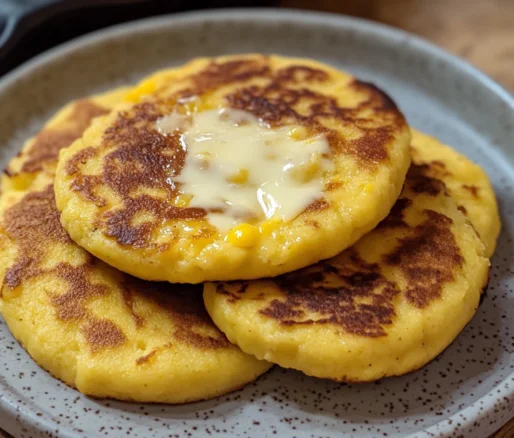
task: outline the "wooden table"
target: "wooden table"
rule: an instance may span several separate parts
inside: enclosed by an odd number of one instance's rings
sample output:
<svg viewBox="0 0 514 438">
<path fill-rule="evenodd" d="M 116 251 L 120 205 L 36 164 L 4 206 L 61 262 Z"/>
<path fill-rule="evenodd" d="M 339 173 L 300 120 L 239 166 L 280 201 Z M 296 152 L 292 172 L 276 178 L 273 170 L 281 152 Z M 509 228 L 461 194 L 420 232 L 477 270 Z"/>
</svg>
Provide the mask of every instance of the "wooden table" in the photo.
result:
<svg viewBox="0 0 514 438">
<path fill-rule="evenodd" d="M 310 9 L 334 12 L 366 18 L 402 28 L 425 38 L 466 59 L 501 83 L 512 92 L 514 91 L 514 0 L 281 0 L 280 4 L 285 7 Z M 514 418 L 495 434 L 493 438 L 514 438 Z M 0 430 L 0 438 L 9 438 L 9 436 Z"/>
</svg>

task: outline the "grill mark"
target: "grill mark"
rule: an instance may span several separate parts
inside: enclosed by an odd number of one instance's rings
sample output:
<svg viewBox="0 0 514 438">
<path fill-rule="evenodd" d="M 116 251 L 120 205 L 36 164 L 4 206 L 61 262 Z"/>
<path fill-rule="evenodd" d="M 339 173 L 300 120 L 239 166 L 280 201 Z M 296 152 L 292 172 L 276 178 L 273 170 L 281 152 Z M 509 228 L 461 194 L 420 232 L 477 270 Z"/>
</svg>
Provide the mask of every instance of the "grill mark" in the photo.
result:
<svg viewBox="0 0 514 438">
<path fill-rule="evenodd" d="M 78 152 L 66 161 L 65 165 L 65 169 L 68 175 L 72 175 L 76 174 L 79 170 L 80 166 L 85 164 L 89 158 L 95 157 L 97 151 L 91 147 L 87 148 L 83 149 Z"/>
<path fill-rule="evenodd" d="M 95 189 L 100 185 L 102 181 L 101 176 L 95 175 L 77 175 L 70 185 L 69 188 L 73 191 L 80 192 L 83 197 L 88 200 L 94 203 L 99 208 L 106 206 L 107 202 L 103 197 L 99 196 L 95 193 Z"/>
</svg>

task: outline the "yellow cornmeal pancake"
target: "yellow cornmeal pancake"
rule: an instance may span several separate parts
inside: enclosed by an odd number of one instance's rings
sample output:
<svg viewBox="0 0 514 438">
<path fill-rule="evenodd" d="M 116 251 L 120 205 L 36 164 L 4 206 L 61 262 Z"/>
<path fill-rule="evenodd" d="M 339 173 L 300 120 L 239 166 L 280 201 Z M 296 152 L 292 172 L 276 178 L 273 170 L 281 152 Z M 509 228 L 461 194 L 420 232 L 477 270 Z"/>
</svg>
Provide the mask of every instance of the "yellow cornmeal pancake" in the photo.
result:
<svg viewBox="0 0 514 438">
<path fill-rule="evenodd" d="M 413 129 L 412 134 L 412 150 L 413 162 L 419 165 L 428 164 L 426 170 L 430 176 L 443 180 L 452 197 L 457 203 L 460 209 L 469 219 L 484 243 L 486 248 L 485 256 L 489 257 L 493 255 L 501 225 L 496 198 L 488 177 L 482 168 L 451 148 L 443 145 L 436 139 Z"/>
<path fill-rule="evenodd" d="M 54 119 L 11 165 L 4 181 L 5 190 L 0 198 L 0 311 L 11 331 L 38 364 L 66 383 L 91 396 L 146 402 L 180 403 L 209 398 L 232 391 L 253 380 L 268 369 L 270 365 L 242 352 L 239 348 L 229 343 L 225 336 L 215 327 L 205 311 L 200 290 L 192 286 L 179 286 L 166 283 L 149 283 L 124 274 L 96 259 L 72 241 L 60 224 L 52 186 L 52 170 L 56 162 L 55 148 L 47 153 L 30 147 L 40 139 L 50 137 L 62 147 L 71 135 L 67 127 L 75 126 L 75 134 L 86 126 L 84 109 L 90 114 L 109 110 L 107 104 L 122 97 L 113 93 L 71 104 L 60 122 Z M 30 179 L 27 184 L 22 183 L 24 176 Z"/>
<path fill-rule="evenodd" d="M 325 65 L 310 60 L 257 55 L 243 55 L 213 59 L 198 59 L 179 68 L 157 73 L 128 93 L 134 104 L 121 104 L 110 115 L 97 119 L 82 137 L 60 155 L 55 185 L 55 193 L 62 224 L 75 242 L 112 266 L 143 279 L 190 283 L 212 280 L 247 279 L 278 275 L 335 255 L 353 243 L 386 216 L 399 195 L 410 160 L 409 148 L 410 132 L 402 115 L 391 100 L 375 87 Z"/>
<path fill-rule="evenodd" d="M 424 137 L 415 136 L 416 157 L 424 155 L 426 146 L 434 149 L 429 161 L 411 166 L 401 195 L 388 217 L 356 244 L 336 257 L 301 270 L 271 279 L 250 282 L 208 283 L 204 290 L 204 300 L 209 313 L 218 327 L 244 351 L 282 366 L 300 370 L 309 375 L 341 381 L 371 381 L 387 376 L 401 375 L 422 367 L 447 347 L 471 319 L 478 307 L 480 295 L 488 280 L 489 264 L 482 241 L 441 180 L 434 178 L 441 166 L 453 161 L 453 155 L 437 143 L 424 141 Z"/>
<path fill-rule="evenodd" d="M 119 88 L 119 89 L 87 99 L 75 101 L 65 106 L 47 123 L 42 131 L 33 138 L 27 141 L 21 151 L 11 161 L 2 176 L 2 191 L 11 189 L 22 190 L 29 188 L 35 179 L 44 179 L 54 175 L 57 164 L 57 157 L 61 149 L 68 146 L 75 140 L 81 136 L 93 118 L 107 114 L 110 108 L 123 101 L 129 89 Z"/>
</svg>

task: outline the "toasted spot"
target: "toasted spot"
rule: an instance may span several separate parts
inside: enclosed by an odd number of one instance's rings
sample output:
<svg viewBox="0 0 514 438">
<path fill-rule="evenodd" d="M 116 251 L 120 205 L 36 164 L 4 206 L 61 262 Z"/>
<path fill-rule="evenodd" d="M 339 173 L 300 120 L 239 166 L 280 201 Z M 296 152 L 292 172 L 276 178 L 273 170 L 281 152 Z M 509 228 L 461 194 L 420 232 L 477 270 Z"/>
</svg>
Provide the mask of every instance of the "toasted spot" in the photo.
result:
<svg viewBox="0 0 514 438">
<path fill-rule="evenodd" d="M 7 269 L 5 276 L 5 284 L 12 288 L 18 286 L 22 279 L 34 277 L 40 273 L 39 263 L 44 254 L 49 242 L 71 243 L 71 240 L 59 223 L 59 213 L 55 207 L 54 195 L 52 186 L 48 186 L 44 191 L 28 193 L 22 200 L 7 210 L 4 215 L 3 226 L 9 236 L 16 240 L 20 248 L 17 259 L 11 267 Z"/>
<path fill-rule="evenodd" d="M 408 172 L 408 177 L 412 182 L 411 186 L 412 190 L 416 193 L 423 193 L 427 194 L 431 196 L 435 196 L 446 191 L 446 188 L 444 184 L 441 180 L 428 176 L 430 172 L 430 169 L 428 165 L 418 165 L 412 164 Z"/>
<path fill-rule="evenodd" d="M 194 87 L 180 92 L 183 96 L 194 95 L 199 95 L 217 88 L 221 86 L 236 82 L 241 83 L 256 77 L 266 77 L 270 75 L 271 71 L 269 67 L 266 63 L 266 57 L 264 56 L 259 59 L 243 60 L 233 60 L 220 63 L 213 61 L 203 70 L 193 75 L 192 79 Z"/>
<path fill-rule="evenodd" d="M 316 228 L 320 228 L 320 223 L 318 221 L 314 220 L 307 220 L 306 223 L 307 223 L 313 227 Z"/>
<path fill-rule="evenodd" d="M 200 219 L 204 217 L 206 213 L 205 210 L 197 208 L 186 208 L 176 207 L 160 200 L 146 195 L 144 195 L 134 198 L 129 197 L 125 199 L 123 208 L 117 211 L 110 211 L 104 214 L 102 219 L 105 220 L 106 228 L 104 231 L 105 235 L 116 238 L 117 242 L 123 245 L 129 245 L 138 248 L 150 247 L 155 246 L 151 240 L 152 233 L 160 224 L 164 220 L 175 220 L 180 219 L 189 220 Z M 143 211 L 151 212 L 157 219 L 153 221 L 144 223 L 137 225 L 132 224 L 133 219 L 136 214 Z"/>
<path fill-rule="evenodd" d="M 228 303 L 234 303 L 241 299 L 242 294 L 245 292 L 248 287 L 248 283 L 244 282 L 233 282 L 229 284 L 232 286 L 237 286 L 235 292 L 232 292 L 233 287 L 229 288 L 224 287 L 224 283 L 218 283 L 216 286 L 216 293 L 224 295 L 228 297 Z"/>
<path fill-rule="evenodd" d="M 172 338 L 203 350 L 225 348 L 231 346 L 224 334 L 214 327 L 204 307 L 201 287 L 181 285 L 175 285 L 173 293 L 169 293 L 169 284 L 146 282 L 129 276 L 124 286 L 127 290 L 136 291 L 152 302 L 159 308 L 167 312 L 174 323 L 175 329 Z"/>
<path fill-rule="evenodd" d="M 409 285 L 405 293 L 407 300 L 415 307 L 424 308 L 432 301 L 441 297 L 441 293 L 445 284 L 451 282 L 454 278 L 454 271 L 462 266 L 463 258 L 457 245 L 451 229 L 452 220 L 443 214 L 430 210 L 425 210 L 427 219 L 411 231 L 413 235 L 399 240 L 399 245 L 392 253 L 385 256 L 384 261 L 389 265 L 399 266 Z"/>
<path fill-rule="evenodd" d="M 322 211 L 328 208 L 329 208 L 330 205 L 328 201 L 324 199 L 320 199 L 313 202 L 309 205 L 307 207 L 304 211 L 311 212 L 318 211 Z"/>
<path fill-rule="evenodd" d="M 350 142 L 349 151 L 363 161 L 371 163 L 377 163 L 384 161 L 389 157 L 385 147 L 392 139 L 392 132 L 390 128 L 386 127 L 380 127 L 378 128 L 371 129 L 359 138 Z"/>
<path fill-rule="evenodd" d="M 86 341 L 89 345 L 92 351 L 95 352 L 105 348 L 113 348 L 122 345 L 126 340 L 126 338 L 122 331 L 111 321 L 103 319 L 90 318 L 83 330 Z"/>
<path fill-rule="evenodd" d="M 409 226 L 404 220 L 404 214 L 407 209 L 412 205 L 412 200 L 408 198 L 399 198 L 391 210 L 389 215 L 378 225 L 377 229 L 386 228 L 405 228 Z"/>
<path fill-rule="evenodd" d="M 384 327 L 392 323 L 395 315 L 393 301 L 398 292 L 394 284 L 381 275 L 379 265 L 366 263 L 354 251 L 348 251 L 348 256 L 344 258 L 348 265 L 343 271 L 338 268 L 341 261 L 319 263 L 314 267 L 281 276 L 276 279 L 277 284 L 283 292 L 284 298 L 272 300 L 268 307 L 259 311 L 263 315 L 278 320 L 282 325 L 313 324 L 327 324 L 339 326 L 347 332 L 362 336 L 378 337 L 387 335 Z"/>
<path fill-rule="evenodd" d="M 85 303 L 91 298 L 100 296 L 108 292 L 108 288 L 103 284 L 95 284 L 90 281 L 89 276 L 94 265 L 95 261 L 91 258 L 88 263 L 75 267 L 71 266 L 66 263 L 60 263 L 52 272 L 67 282 L 67 286 L 66 291 L 60 295 L 52 297 L 51 302 L 55 307 L 59 318 L 66 320 L 78 319 L 86 316 Z"/>
<path fill-rule="evenodd" d="M 336 190 L 342 187 L 344 185 L 340 182 L 329 182 L 326 188 L 327 191 L 331 191 Z"/>
<path fill-rule="evenodd" d="M 68 160 L 65 165 L 66 172 L 70 175 L 73 175 L 79 172 L 80 166 L 84 165 L 87 160 L 92 157 L 96 155 L 96 151 L 93 147 L 89 147 L 79 151 Z"/>
<path fill-rule="evenodd" d="M 101 115 L 108 113 L 107 109 L 103 108 L 88 100 L 81 100 L 74 104 L 72 111 L 67 120 L 66 128 L 59 130 L 50 128 L 42 131 L 36 137 L 34 142 L 28 151 L 28 160 L 22 165 L 22 172 L 35 172 L 41 170 L 44 163 L 55 161 L 61 149 L 68 146 L 75 140 L 81 136 L 83 132 L 89 125 L 92 119 Z"/>
<path fill-rule="evenodd" d="M 479 196 L 479 187 L 473 185 L 469 185 L 465 184 L 461 186 L 466 190 L 467 190 L 471 193 L 473 197 L 478 198 Z"/>
</svg>

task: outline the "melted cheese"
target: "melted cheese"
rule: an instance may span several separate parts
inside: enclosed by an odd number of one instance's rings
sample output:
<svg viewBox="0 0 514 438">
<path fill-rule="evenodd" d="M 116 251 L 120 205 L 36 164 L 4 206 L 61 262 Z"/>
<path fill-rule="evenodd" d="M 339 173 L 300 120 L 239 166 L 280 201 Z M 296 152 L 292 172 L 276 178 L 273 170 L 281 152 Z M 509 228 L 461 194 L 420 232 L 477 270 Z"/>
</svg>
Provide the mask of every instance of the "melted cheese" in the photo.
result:
<svg viewBox="0 0 514 438">
<path fill-rule="evenodd" d="M 221 231 L 225 232 L 242 223 L 255 223 L 268 219 L 287 221 L 294 219 L 313 202 L 322 197 L 324 187 L 323 174 L 331 170 L 333 165 L 329 158 L 330 150 L 326 139 L 322 136 L 303 138 L 297 134 L 302 128 L 295 126 L 272 128 L 248 112 L 227 108 L 186 115 L 173 113 L 156 121 L 157 129 L 166 136 L 178 130 L 182 147 L 187 151 L 185 163 L 180 175 L 172 180 L 179 184 L 182 192 L 192 196 L 189 206 L 206 209 L 209 222 Z"/>
</svg>

